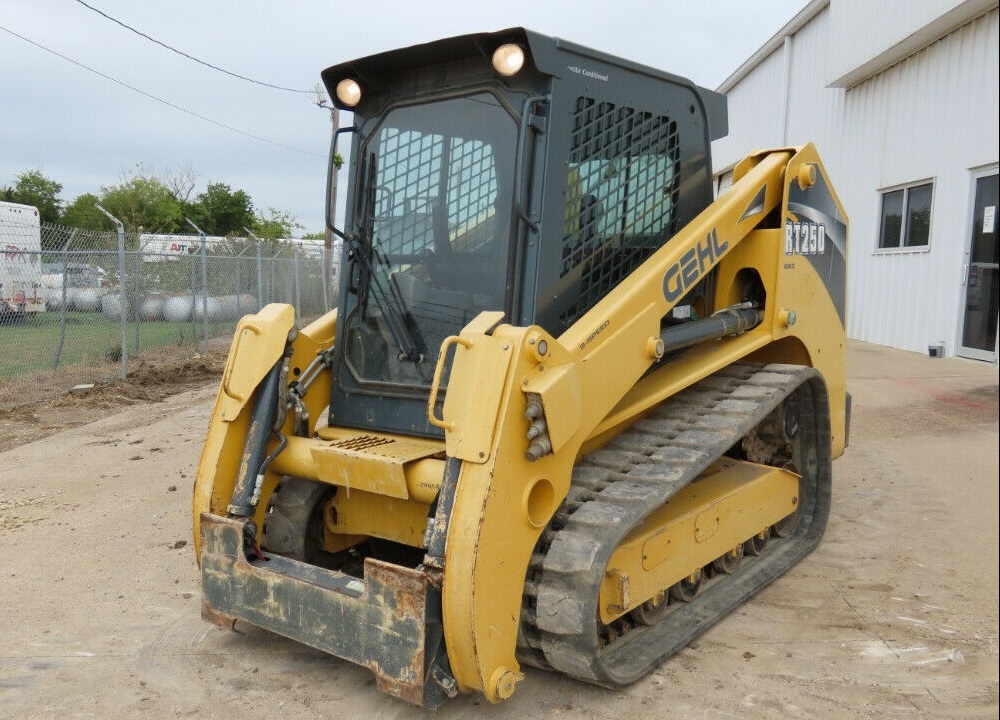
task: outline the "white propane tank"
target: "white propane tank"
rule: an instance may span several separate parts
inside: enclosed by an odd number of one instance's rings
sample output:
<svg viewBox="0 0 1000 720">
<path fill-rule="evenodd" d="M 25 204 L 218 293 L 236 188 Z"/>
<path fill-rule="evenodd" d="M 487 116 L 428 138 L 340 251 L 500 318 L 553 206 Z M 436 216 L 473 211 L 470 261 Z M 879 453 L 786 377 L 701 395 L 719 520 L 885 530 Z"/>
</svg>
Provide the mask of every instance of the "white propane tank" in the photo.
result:
<svg viewBox="0 0 1000 720">
<path fill-rule="evenodd" d="M 199 320 L 204 319 L 207 308 L 207 317 L 209 321 L 216 321 L 222 319 L 222 307 L 218 299 L 214 297 L 209 297 L 204 302 L 202 296 L 196 296 L 194 300 L 194 317 Z"/>
<path fill-rule="evenodd" d="M 168 322 L 185 322 L 191 320 L 193 303 L 191 295 L 172 296 L 165 300 L 162 310 L 163 318 Z"/>
<path fill-rule="evenodd" d="M 140 316 L 143 321 L 158 321 L 163 319 L 163 311 L 166 299 L 163 295 L 151 295 L 143 300 L 140 306 Z"/>
<path fill-rule="evenodd" d="M 86 312 L 97 312 L 102 310 L 102 299 L 103 293 L 101 290 L 92 288 L 81 288 L 76 290 L 74 297 L 74 306 L 76 310 Z"/>
<path fill-rule="evenodd" d="M 109 320 L 116 321 L 121 320 L 121 305 L 119 296 L 115 294 L 106 294 L 101 299 L 101 309 L 103 313 Z"/>
</svg>

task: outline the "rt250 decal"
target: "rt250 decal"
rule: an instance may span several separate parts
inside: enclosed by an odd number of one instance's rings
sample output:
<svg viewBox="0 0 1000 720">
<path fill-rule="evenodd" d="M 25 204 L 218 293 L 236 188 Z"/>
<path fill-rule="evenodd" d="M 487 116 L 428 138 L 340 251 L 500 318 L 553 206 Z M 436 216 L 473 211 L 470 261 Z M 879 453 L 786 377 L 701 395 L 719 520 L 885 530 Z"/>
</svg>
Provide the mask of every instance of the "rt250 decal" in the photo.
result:
<svg viewBox="0 0 1000 720">
<path fill-rule="evenodd" d="M 825 253 L 826 239 L 826 231 L 824 225 L 812 222 L 799 222 L 785 221 L 785 235 L 784 254 L 789 255 L 820 255 Z"/>
</svg>

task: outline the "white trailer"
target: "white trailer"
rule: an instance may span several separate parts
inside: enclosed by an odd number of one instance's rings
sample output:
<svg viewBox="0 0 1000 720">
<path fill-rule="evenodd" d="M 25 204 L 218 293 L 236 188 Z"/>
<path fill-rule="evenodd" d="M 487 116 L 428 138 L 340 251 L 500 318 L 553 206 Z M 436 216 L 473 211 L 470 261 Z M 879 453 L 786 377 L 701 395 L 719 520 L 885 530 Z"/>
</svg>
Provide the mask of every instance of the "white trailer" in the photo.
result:
<svg viewBox="0 0 1000 720">
<path fill-rule="evenodd" d="M 45 310 L 44 291 L 41 270 L 41 246 L 39 213 L 36 207 L 0 201 L 0 321 L 12 319 L 23 319 Z"/>
<path fill-rule="evenodd" d="M 143 253 L 142 257 L 145 262 L 158 262 L 174 260 L 179 260 L 200 252 L 201 237 L 197 235 L 179 235 L 142 233 L 139 237 L 140 247 Z M 212 246 L 224 242 L 227 238 L 220 236 L 206 236 L 206 245 L 210 254 Z"/>
</svg>

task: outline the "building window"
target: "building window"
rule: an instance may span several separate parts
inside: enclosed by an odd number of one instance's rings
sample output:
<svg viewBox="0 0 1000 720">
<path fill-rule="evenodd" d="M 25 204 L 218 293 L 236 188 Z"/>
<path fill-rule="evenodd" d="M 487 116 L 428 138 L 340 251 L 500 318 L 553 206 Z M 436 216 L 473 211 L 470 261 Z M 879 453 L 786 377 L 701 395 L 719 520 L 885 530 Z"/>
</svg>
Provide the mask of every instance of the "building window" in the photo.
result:
<svg viewBox="0 0 1000 720">
<path fill-rule="evenodd" d="M 880 230 L 878 248 L 883 250 L 926 247 L 929 243 L 929 236 L 933 187 L 932 182 L 906 187 L 882 193 Z"/>
</svg>

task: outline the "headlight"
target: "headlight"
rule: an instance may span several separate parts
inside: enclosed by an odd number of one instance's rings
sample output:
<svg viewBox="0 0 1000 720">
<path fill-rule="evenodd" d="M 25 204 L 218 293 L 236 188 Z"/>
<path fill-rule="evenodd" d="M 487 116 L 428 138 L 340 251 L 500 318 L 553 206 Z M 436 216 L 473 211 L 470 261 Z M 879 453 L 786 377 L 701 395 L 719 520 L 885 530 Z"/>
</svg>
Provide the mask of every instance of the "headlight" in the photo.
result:
<svg viewBox="0 0 1000 720">
<path fill-rule="evenodd" d="M 336 85 L 336 95 L 339 101 L 344 105 L 349 107 L 353 107 L 357 105 L 361 98 L 361 88 L 357 81 L 350 79 L 343 79 Z"/>
<path fill-rule="evenodd" d="M 523 49 L 517 44 L 504 44 L 497 48 L 494 53 L 492 59 L 492 63 L 496 71 L 501 75 L 507 77 L 511 77 L 521 70 L 525 61 L 525 54 Z"/>
</svg>

